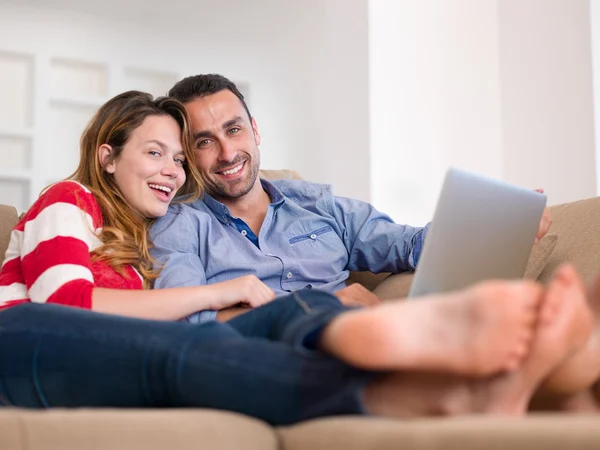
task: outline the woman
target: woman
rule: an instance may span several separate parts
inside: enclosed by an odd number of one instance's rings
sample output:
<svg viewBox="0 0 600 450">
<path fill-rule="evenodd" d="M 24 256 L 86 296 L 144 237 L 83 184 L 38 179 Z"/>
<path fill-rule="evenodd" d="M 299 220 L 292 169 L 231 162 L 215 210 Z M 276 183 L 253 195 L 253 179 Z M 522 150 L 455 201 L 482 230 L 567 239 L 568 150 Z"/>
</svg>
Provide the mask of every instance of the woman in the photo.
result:
<svg viewBox="0 0 600 450">
<path fill-rule="evenodd" d="M 397 416 L 484 411 L 522 413 L 535 389 L 551 370 L 582 346 L 591 332 L 591 315 L 576 275 L 569 267 L 560 271 L 547 290 L 529 282 L 488 282 L 458 293 L 416 302 L 392 302 L 366 310 L 346 310 L 334 296 L 318 291 L 300 291 L 271 303 L 274 294 L 256 278 L 249 277 L 216 285 L 151 291 L 145 289 L 156 276 L 146 241 L 150 219 L 163 215 L 178 189 L 188 182 L 185 190 L 199 196 L 199 180 L 193 164 L 189 127 L 184 107 L 173 99 L 152 99 L 149 95 L 132 91 L 111 99 L 97 112 L 81 138 L 81 163 L 70 179 L 49 187 L 15 227 L 0 276 L 0 405 L 30 407 L 73 406 L 196 406 L 226 409 L 252 415 L 274 424 L 285 424 L 323 415 L 368 413 Z M 241 302 L 257 307 L 229 322 L 194 325 L 172 321 L 206 308 L 217 309 Z M 439 372 L 439 376 L 422 377 L 417 371 Z"/>
</svg>

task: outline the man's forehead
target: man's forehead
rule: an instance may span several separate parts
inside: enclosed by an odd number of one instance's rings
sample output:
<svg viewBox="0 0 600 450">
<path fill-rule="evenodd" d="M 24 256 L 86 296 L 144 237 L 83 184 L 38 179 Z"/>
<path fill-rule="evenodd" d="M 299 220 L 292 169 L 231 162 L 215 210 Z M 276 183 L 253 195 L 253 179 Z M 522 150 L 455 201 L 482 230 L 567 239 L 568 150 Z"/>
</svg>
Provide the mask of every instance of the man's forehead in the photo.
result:
<svg viewBox="0 0 600 450">
<path fill-rule="evenodd" d="M 235 111 L 240 110 L 244 110 L 243 104 L 239 98 L 229 90 L 223 90 L 216 93 L 196 98 L 184 104 L 190 115 L 203 114 L 213 114 L 227 111 L 228 110 Z"/>
<path fill-rule="evenodd" d="M 206 96 L 197 98 L 185 104 L 185 106 L 191 118 L 191 123 L 194 133 L 196 133 L 207 130 L 211 128 L 219 128 L 234 120 L 244 122 L 247 115 L 241 102 L 234 94 L 227 90 Z"/>
</svg>

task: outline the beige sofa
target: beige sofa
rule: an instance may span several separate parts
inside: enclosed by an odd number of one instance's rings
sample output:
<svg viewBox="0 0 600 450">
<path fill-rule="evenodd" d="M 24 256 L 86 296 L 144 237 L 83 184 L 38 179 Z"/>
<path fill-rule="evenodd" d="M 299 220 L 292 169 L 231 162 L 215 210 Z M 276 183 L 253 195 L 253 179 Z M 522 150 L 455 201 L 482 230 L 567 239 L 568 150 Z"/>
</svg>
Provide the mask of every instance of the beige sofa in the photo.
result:
<svg viewBox="0 0 600 450">
<path fill-rule="evenodd" d="M 580 416 L 561 414 L 534 414 L 524 418 L 482 417 L 436 418 L 405 421 L 363 417 L 339 417 L 319 419 L 287 427 L 274 428 L 258 420 L 234 413 L 201 409 L 173 410 L 136 410 L 88 409 L 33 411 L 10 408 L 0 409 L 0 450 L 41 450 L 89 449 L 100 450 L 133 449 L 151 450 L 216 449 L 278 449 L 291 450 L 324 449 L 336 450 L 391 449 L 421 450 L 430 449 L 548 449 L 600 449 L 600 416 Z M 526 275 L 545 283 L 555 268 L 563 262 L 572 262 L 587 281 L 600 269 L 600 197 L 552 207 L 554 223 L 549 233 L 532 252 Z M 402 296 L 410 285 L 410 275 L 363 274 L 353 274 L 352 279 L 363 283 L 384 298 Z M 0 206 L 0 262 L 6 249 L 10 230 L 17 221 L 17 212 L 12 207 Z M 284 177 L 298 177 L 296 173 L 274 171 L 262 174 L 271 178 Z"/>
</svg>

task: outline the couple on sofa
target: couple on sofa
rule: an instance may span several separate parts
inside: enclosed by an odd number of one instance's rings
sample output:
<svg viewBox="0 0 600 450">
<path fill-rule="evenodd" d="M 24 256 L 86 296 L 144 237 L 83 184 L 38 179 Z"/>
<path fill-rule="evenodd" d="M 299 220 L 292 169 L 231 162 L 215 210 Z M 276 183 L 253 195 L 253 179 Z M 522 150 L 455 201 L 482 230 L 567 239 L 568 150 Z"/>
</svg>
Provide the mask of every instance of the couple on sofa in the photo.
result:
<svg viewBox="0 0 600 450">
<path fill-rule="evenodd" d="M 415 268 L 427 229 L 397 225 L 365 203 L 334 197 L 328 187 L 302 182 L 258 180 L 260 135 L 241 94 L 232 82 L 218 75 L 201 75 L 181 80 L 164 99 L 133 91 L 116 96 L 101 107 L 82 134 L 80 166 L 70 178 L 47 188 L 14 229 L 0 274 L 0 405 L 27 407 L 204 407 L 236 411 L 279 425 L 327 415 L 370 414 L 397 417 L 471 413 L 524 414 L 533 395 L 540 392 L 565 401 L 583 396 L 588 399 L 600 372 L 600 356 L 596 341 L 596 292 L 587 293 L 577 274 L 568 265 L 558 270 L 547 288 L 529 281 L 487 281 L 464 290 L 410 302 L 394 300 L 381 304 L 368 290 L 343 286 L 349 269 L 398 272 Z M 547 214 L 540 225 L 539 238 L 550 228 Z"/>
</svg>

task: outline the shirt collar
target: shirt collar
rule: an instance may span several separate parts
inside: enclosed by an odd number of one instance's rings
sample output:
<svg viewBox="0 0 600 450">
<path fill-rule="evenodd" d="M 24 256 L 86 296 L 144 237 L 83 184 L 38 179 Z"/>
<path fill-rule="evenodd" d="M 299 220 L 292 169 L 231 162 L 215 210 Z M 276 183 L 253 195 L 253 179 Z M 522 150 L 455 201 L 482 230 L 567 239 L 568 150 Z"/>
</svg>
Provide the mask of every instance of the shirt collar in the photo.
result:
<svg viewBox="0 0 600 450">
<path fill-rule="evenodd" d="M 267 180 L 261 178 L 260 180 L 263 188 L 271 198 L 271 205 L 276 211 L 285 201 L 285 197 L 277 187 Z M 228 207 L 215 199 L 205 192 L 203 199 L 204 202 L 213 213 L 220 219 L 227 217 L 233 218 Z"/>
</svg>

